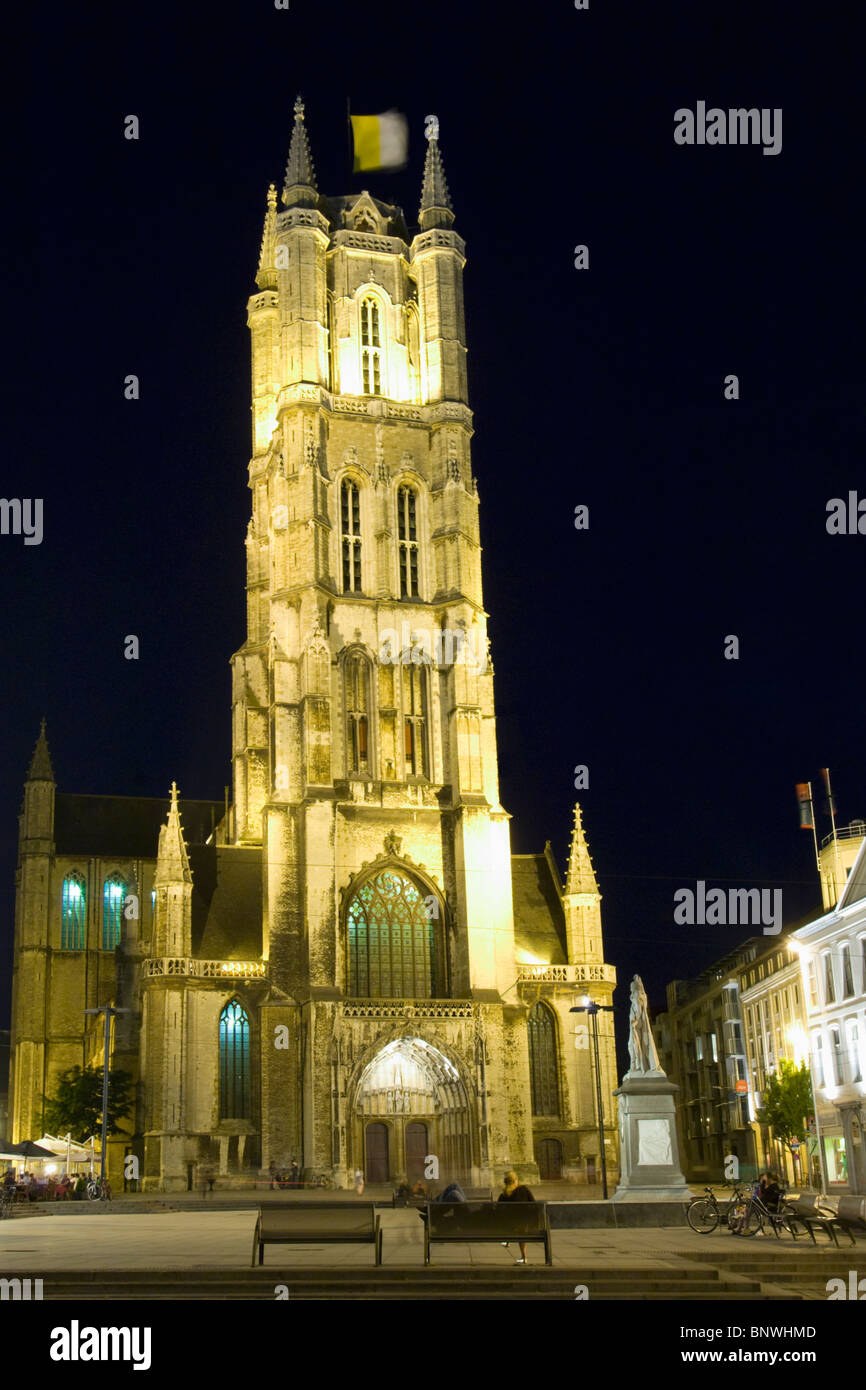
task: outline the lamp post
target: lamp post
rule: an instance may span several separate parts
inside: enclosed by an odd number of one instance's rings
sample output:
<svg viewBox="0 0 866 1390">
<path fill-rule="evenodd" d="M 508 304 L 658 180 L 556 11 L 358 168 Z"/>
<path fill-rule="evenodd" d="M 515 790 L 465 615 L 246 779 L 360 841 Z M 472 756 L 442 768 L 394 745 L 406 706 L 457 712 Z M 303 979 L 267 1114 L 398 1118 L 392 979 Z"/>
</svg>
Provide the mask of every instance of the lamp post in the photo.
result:
<svg viewBox="0 0 866 1390">
<path fill-rule="evenodd" d="M 613 1012 L 613 1006 L 607 1006 L 596 1003 L 586 994 L 582 1004 L 572 1007 L 568 1012 L 577 1013 L 586 1012 L 591 1016 L 592 1028 L 594 1063 L 601 1166 L 604 1201 L 608 1199 L 608 1194 L 602 1097 L 597 1015 L 600 1011 Z"/>
<path fill-rule="evenodd" d="M 107 1005 L 84 1010 L 85 1014 L 96 1015 L 104 1012 L 105 1018 L 103 1083 L 102 1110 L 101 1153 L 100 1178 L 104 1182 L 106 1165 L 109 1083 L 110 1041 L 111 1017 L 130 1011 L 129 1009 L 116 1008 L 111 1005 Z"/>
</svg>

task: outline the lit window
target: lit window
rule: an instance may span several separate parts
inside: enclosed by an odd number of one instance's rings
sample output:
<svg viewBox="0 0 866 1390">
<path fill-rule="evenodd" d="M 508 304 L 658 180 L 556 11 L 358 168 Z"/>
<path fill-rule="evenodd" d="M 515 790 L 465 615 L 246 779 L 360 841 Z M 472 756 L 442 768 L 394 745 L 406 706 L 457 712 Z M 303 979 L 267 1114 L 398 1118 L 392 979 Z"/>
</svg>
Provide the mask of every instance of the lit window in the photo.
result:
<svg viewBox="0 0 866 1390">
<path fill-rule="evenodd" d="M 388 869 L 367 880 L 352 896 L 347 913 L 348 957 L 348 993 L 350 997 L 373 998 L 435 998 L 443 991 L 443 974 L 440 942 L 436 931 L 442 915 L 428 911 L 427 901 L 418 887 L 407 875 Z"/>
<path fill-rule="evenodd" d="M 843 997 L 851 997 L 854 993 L 853 972 L 849 945 L 846 941 L 841 947 L 842 961 Z"/>
<path fill-rule="evenodd" d="M 341 522 L 342 578 L 344 592 L 361 592 L 361 538 L 360 515 L 360 493 L 358 485 L 347 478 L 341 485 Z"/>
<path fill-rule="evenodd" d="M 841 1031 L 837 1023 L 830 1026 L 830 1036 L 833 1062 L 835 1085 L 841 1085 L 843 1080 L 842 1051 Z"/>
<path fill-rule="evenodd" d="M 831 1003 L 835 1002 L 835 986 L 831 956 L 828 951 L 824 956 L 825 978 L 825 1003 Z"/>
<path fill-rule="evenodd" d="M 422 666 L 412 664 L 402 666 L 402 679 L 404 734 L 405 743 L 404 754 L 406 776 L 427 777 L 426 688 L 426 673 Z"/>
<path fill-rule="evenodd" d="M 126 894 L 126 881 L 118 874 L 114 874 L 105 879 L 103 898 L 103 950 L 113 950 L 120 944 L 124 902 Z"/>
<path fill-rule="evenodd" d="M 345 681 L 348 758 L 348 773 L 365 773 L 369 771 L 369 663 L 362 655 L 356 654 L 347 661 Z"/>
<path fill-rule="evenodd" d="M 406 485 L 398 489 L 397 503 L 398 519 L 398 543 L 400 578 L 400 598 L 419 596 L 418 575 L 417 497 L 414 490 Z"/>
<path fill-rule="evenodd" d="M 224 1008 L 220 1016 L 219 1027 L 220 1119 L 250 1119 L 250 1028 L 248 1014 L 237 1000 L 232 1000 Z"/>
<path fill-rule="evenodd" d="M 555 1020 L 548 1006 L 539 1001 L 530 1010 L 527 1023 L 530 1071 L 532 1114 L 542 1116 L 559 1116 L 558 1076 Z"/>
<path fill-rule="evenodd" d="M 862 1079 L 862 1065 L 859 1042 L 859 1027 L 856 1019 L 849 1019 L 846 1024 L 847 1042 L 847 1048 L 851 1066 L 852 1082 L 859 1083 Z"/>
<path fill-rule="evenodd" d="M 375 299 L 367 298 L 361 303 L 361 354 L 363 395 L 382 395 L 382 361 L 379 306 Z"/>
<path fill-rule="evenodd" d="M 62 899 L 61 948 L 65 950 L 82 950 L 85 946 L 86 895 L 86 881 L 80 874 L 73 872 L 63 880 Z"/>
</svg>

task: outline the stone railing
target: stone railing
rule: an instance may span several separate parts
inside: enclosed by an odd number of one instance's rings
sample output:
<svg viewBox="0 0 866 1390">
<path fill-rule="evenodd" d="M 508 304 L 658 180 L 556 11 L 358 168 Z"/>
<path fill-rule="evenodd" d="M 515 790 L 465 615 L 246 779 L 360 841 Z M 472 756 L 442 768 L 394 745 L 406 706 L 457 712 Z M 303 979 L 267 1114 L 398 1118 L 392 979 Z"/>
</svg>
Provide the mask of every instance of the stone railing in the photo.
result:
<svg viewBox="0 0 866 1390">
<path fill-rule="evenodd" d="M 470 1001 L 429 1000 L 394 1001 L 382 1000 L 352 1000 L 344 1003 L 340 1009 L 344 1018 L 356 1018 L 399 1019 L 417 1017 L 452 1018 L 471 1018 L 473 1014 L 473 1007 Z"/>
<path fill-rule="evenodd" d="M 560 965 L 519 965 L 518 970 L 518 983 L 561 983 L 570 985 L 599 982 L 616 984 L 616 970 L 614 966 L 606 964 L 584 964 Z"/>
<path fill-rule="evenodd" d="M 265 979 L 267 969 L 263 963 L 243 961 L 218 961 L 189 958 L 149 958 L 142 962 L 142 973 L 146 978 L 167 977 L 224 978 Z"/>
</svg>

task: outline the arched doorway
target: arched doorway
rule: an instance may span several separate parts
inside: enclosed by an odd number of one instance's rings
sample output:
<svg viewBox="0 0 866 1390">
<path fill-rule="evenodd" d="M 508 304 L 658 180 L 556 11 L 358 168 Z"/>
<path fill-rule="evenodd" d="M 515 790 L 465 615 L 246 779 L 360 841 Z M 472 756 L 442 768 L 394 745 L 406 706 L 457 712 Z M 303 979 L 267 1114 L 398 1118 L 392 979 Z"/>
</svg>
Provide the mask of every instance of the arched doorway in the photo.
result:
<svg viewBox="0 0 866 1390">
<path fill-rule="evenodd" d="M 456 1065 L 437 1048 L 419 1037 L 402 1037 L 386 1043 L 362 1068 L 355 1089 L 352 1125 L 352 1152 L 363 1156 L 367 1182 L 437 1181 L 440 1186 L 452 1180 L 472 1181 L 472 1169 L 476 1162 L 473 1114 L 467 1088 Z M 372 1144 L 380 1156 L 384 1143 L 388 1169 L 386 1178 L 371 1175 Z M 376 1172 L 381 1172 L 381 1158 L 375 1158 Z M 360 1162 L 350 1157 L 350 1168 Z"/>
<path fill-rule="evenodd" d="M 540 1180 L 545 1181 L 559 1181 L 562 1177 L 562 1146 L 560 1141 L 554 1138 L 544 1138 L 538 1142 L 537 1158 Z"/>
<path fill-rule="evenodd" d="M 366 1125 L 365 1140 L 365 1174 L 367 1183 L 387 1183 L 390 1177 L 389 1166 L 389 1144 L 388 1127 L 384 1123 L 373 1122 Z"/>
</svg>

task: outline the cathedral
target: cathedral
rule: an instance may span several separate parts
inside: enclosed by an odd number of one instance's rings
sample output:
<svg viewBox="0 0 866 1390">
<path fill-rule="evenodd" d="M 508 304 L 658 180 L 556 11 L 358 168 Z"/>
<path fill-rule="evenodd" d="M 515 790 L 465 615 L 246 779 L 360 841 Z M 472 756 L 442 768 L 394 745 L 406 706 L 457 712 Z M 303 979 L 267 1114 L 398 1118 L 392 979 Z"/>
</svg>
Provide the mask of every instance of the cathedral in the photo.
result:
<svg viewBox="0 0 866 1390">
<path fill-rule="evenodd" d="M 301 100 L 297 101 L 282 200 L 269 189 L 255 290 L 248 303 L 252 364 L 251 518 L 246 531 L 247 635 L 232 659 L 232 794 L 221 801 L 190 800 L 173 785 L 167 799 L 77 795 L 57 789 L 44 723 L 25 782 L 16 884 L 10 1121 L 13 1142 L 44 1134 L 44 1104 L 67 1067 L 104 1063 L 104 1017 L 84 1012 L 113 1004 L 109 1059 L 135 1077 L 135 1106 L 109 1145 L 109 1172 L 116 1182 L 136 1170 L 143 1190 L 186 1191 L 200 1166 L 238 1184 L 292 1162 L 342 1188 L 360 1168 L 370 1184 L 435 1179 L 488 1187 L 511 1167 L 526 1181 L 595 1182 L 600 1158 L 593 1054 L 583 1015 L 568 1012 L 584 995 L 609 1006 L 616 972 L 604 959 L 599 891 L 577 806 L 564 884 L 551 851 L 512 855 L 508 813 L 500 803 L 493 673 L 482 594 L 479 497 L 472 465 L 462 279 L 465 260 L 436 133 L 428 134 L 417 230 L 410 234 L 402 211 L 365 192 L 331 198 L 319 193 Z M 598 1014 L 607 1171 L 617 1173 L 612 1014 Z"/>
</svg>

